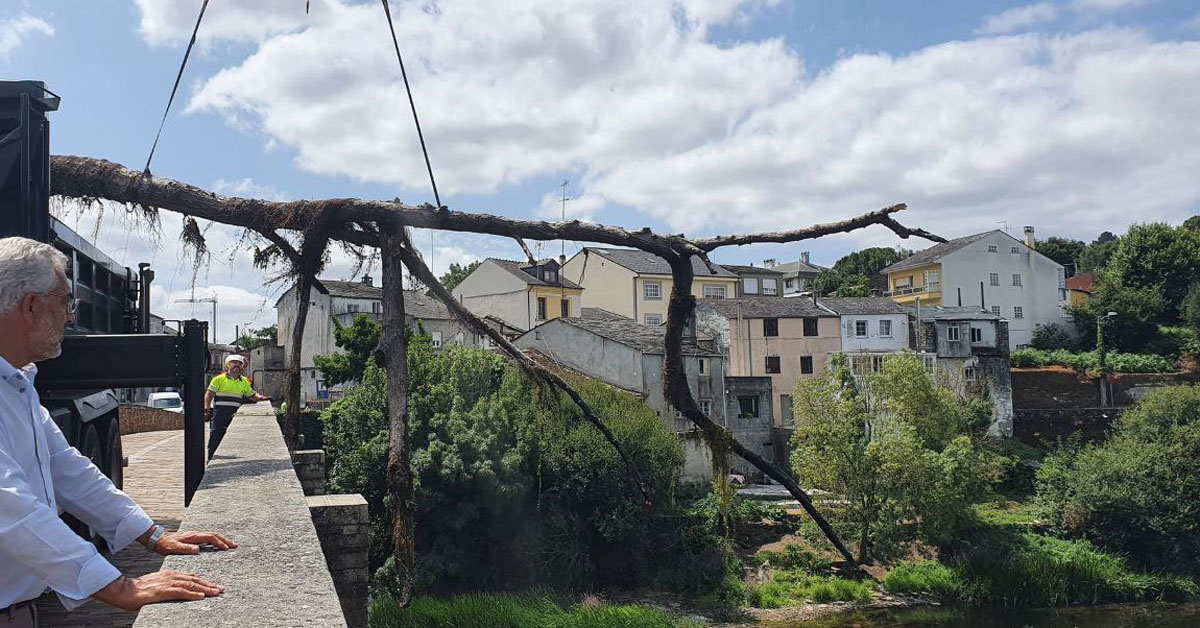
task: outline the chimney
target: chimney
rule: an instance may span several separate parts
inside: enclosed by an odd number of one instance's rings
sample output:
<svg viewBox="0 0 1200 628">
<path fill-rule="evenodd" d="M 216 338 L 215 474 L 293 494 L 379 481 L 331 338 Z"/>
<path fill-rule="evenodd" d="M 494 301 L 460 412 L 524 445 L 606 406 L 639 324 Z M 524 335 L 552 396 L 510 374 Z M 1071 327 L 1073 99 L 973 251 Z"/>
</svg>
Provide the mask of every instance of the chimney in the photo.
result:
<svg viewBox="0 0 1200 628">
<path fill-rule="evenodd" d="M 805 264 L 809 264 L 810 255 L 808 251 L 805 251 L 801 253 L 801 261 Z"/>
<path fill-rule="evenodd" d="M 565 254 L 560 254 L 559 259 L 559 263 L 560 267 L 566 264 L 566 259 Z"/>
<path fill-rule="evenodd" d="M 1034 228 L 1033 226 L 1024 226 L 1023 230 L 1024 232 L 1024 242 L 1027 247 L 1031 249 L 1035 249 Z"/>
<path fill-rule="evenodd" d="M 362 284 L 369 286 L 373 286 L 373 281 L 372 277 L 368 275 L 364 275 L 362 278 Z"/>
<path fill-rule="evenodd" d="M 776 259 L 772 258 L 763 260 L 763 264 L 765 268 L 774 268 L 777 264 Z"/>
</svg>

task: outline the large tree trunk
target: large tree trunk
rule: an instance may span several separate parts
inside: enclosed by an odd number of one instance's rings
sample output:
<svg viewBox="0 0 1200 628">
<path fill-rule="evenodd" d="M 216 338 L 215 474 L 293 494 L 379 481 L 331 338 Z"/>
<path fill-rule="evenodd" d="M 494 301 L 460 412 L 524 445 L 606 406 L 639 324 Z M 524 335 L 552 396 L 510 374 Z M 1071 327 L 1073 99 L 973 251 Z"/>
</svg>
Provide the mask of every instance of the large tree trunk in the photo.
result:
<svg viewBox="0 0 1200 628">
<path fill-rule="evenodd" d="M 714 451 L 723 451 L 725 447 L 785 487 L 813 519 L 828 539 L 850 565 L 857 564 L 853 556 L 840 539 L 832 527 L 816 509 L 810 498 L 791 475 L 747 448 L 735 438 L 729 430 L 714 423 L 700 408 L 689 389 L 683 364 L 683 335 L 694 315 L 695 297 L 691 294 L 694 276 L 690 254 L 669 256 L 673 279 L 673 286 L 669 303 L 666 336 L 666 359 L 664 363 L 664 393 L 669 401 L 704 432 L 709 441 L 719 443 Z"/>
<path fill-rule="evenodd" d="M 283 415 L 282 431 L 289 448 L 294 450 L 299 447 L 298 427 L 301 398 L 301 361 L 303 337 L 310 304 L 310 295 L 313 279 L 311 275 L 302 274 L 297 277 L 296 288 L 297 305 L 296 309 L 297 315 L 292 329 L 287 367 L 286 396 L 287 408 Z"/>
<path fill-rule="evenodd" d="M 403 225 L 394 223 L 381 225 L 380 237 L 382 264 L 383 318 L 377 358 L 387 370 L 387 414 L 389 421 L 389 452 L 387 468 L 388 487 L 393 513 L 394 571 L 395 575 L 394 592 L 400 605 L 407 606 L 413 595 L 415 580 L 414 564 L 415 558 L 413 483 L 408 427 L 409 373 L 407 363 L 407 341 L 405 327 L 402 254 L 404 243 Z"/>
</svg>

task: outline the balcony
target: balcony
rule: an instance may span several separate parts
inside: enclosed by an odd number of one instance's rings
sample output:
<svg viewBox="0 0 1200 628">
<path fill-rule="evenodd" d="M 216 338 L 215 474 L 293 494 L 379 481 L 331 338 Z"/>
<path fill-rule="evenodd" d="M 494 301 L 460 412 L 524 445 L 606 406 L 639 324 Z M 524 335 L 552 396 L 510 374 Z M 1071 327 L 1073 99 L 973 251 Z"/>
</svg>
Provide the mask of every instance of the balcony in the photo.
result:
<svg viewBox="0 0 1200 628">
<path fill-rule="evenodd" d="M 932 282 L 922 286 L 917 286 L 899 287 L 890 292 L 884 294 L 888 297 L 895 297 L 909 295 L 919 295 L 923 293 L 940 293 L 940 282 Z"/>
</svg>

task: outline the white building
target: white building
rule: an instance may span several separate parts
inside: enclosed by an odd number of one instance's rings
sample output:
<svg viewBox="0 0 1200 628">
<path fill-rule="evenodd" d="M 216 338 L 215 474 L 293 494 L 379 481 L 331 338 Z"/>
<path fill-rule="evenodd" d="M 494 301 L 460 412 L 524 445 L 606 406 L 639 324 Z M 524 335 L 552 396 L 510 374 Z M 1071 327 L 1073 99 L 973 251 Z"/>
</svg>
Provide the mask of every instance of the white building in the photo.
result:
<svg viewBox="0 0 1200 628">
<path fill-rule="evenodd" d="M 918 302 L 924 306 L 977 307 L 1008 320 L 1010 349 L 1023 348 L 1030 343 L 1035 325 L 1052 323 L 1070 328 L 1063 306 L 1067 299 L 1064 267 L 1034 249 L 1033 227 L 1025 227 L 1025 242 L 1021 241 L 998 229 L 934 245 L 882 270 L 888 277 L 889 296 L 902 305 L 915 306 Z"/>
<path fill-rule="evenodd" d="M 563 276 L 558 262 L 554 260 L 543 260 L 535 264 L 490 258 L 485 260 L 452 290 L 453 296 L 469 310 L 480 317 L 489 317 L 509 327 L 526 331 L 546 321 L 561 317 L 578 317 L 582 307 L 583 290 L 579 285 Z"/>
<path fill-rule="evenodd" d="M 849 298 L 820 298 L 817 303 L 840 316 L 841 352 L 849 354 L 896 353 L 910 348 L 909 312 L 906 308 L 885 297 L 853 297 Z"/>
</svg>

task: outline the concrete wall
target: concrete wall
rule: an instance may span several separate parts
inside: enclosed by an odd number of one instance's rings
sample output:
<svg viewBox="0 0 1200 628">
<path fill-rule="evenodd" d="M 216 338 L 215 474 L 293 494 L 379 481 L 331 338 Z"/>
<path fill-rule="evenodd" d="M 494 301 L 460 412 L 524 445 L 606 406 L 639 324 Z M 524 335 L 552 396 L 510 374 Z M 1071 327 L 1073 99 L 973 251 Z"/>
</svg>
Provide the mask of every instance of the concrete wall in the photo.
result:
<svg viewBox="0 0 1200 628">
<path fill-rule="evenodd" d="M 997 231 L 942 258 L 943 303 L 947 305 L 958 305 L 957 288 L 962 290 L 962 305 L 981 306 L 990 310 L 992 306 L 1000 306 L 1000 315 L 1009 320 L 1010 344 L 1012 349 L 1029 344 L 1034 326 L 1043 323 L 1057 323 L 1065 326 L 1069 321 L 1059 305 L 1067 299 L 1061 265 L 1027 248 L 1022 241 Z M 999 275 L 999 286 L 990 286 L 990 275 L 993 271 Z M 1021 286 L 1012 286 L 1012 277 L 1015 273 L 1021 275 Z M 1014 308 L 1020 306 L 1023 310 L 1023 318 L 1016 318 Z M 983 303 L 980 298 L 980 286 L 983 282 Z M 996 246 L 996 253 L 988 252 L 989 246 Z M 1011 253 L 1013 247 L 1017 247 L 1018 253 Z"/>
<path fill-rule="evenodd" d="M 842 315 L 841 320 L 841 350 L 847 353 L 870 352 L 898 352 L 910 347 L 908 314 L 869 314 L 867 315 Z M 856 334 L 856 321 L 867 321 L 867 337 L 858 337 Z M 889 321 L 891 325 L 891 333 L 887 336 L 880 335 L 880 321 Z"/>
<path fill-rule="evenodd" d="M 605 309 L 629 318 L 635 318 L 634 273 L 598 254 L 585 254 L 580 252 L 567 261 L 562 268 L 562 276 L 584 287 L 581 302 L 583 307 L 596 307 Z"/>
<path fill-rule="evenodd" d="M 645 383 L 641 353 L 633 348 L 598 336 L 573 326 L 557 321 L 551 321 L 520 337 L 513 343 L 520 349 L 535 349 L 564 366 L 614 386 L 630 391 L 643 392 Z"/>
<path fill-rule="evenodd" d="M 734 376 L 767 376 L 771 378 L 773 391 L 772 412 L 776 427 L 783 427 L 780 395 L 791 395 L 797 381 L 801 378 L 819 377 L 825 372 L 830 354 L 840 352 L 841 328 L 839 317 L 818 318 L 818 335 L 814 337 L 803 337 L 803 318 L 779 318 L 779 336 L 765 337 L 763 333 L 763 318 L 746 318 L 730 320 L 727 374 Z M 780 356 L 780 374 L 766 374 L 766 356 Z M 801 356 L 811 356 L 813 360 L 813 374 L 801 374 Z"/>
<path fill-rule="evenodd" d="M 489 260 L 485 261 L 451 292 L 467 309 L 479 316 L 495 316 L 526 331 L 534 326 L 535 311 L 531 309 L 528 292 L 528 284 L 515 277 L 506 269 Z"/>
</svg>

